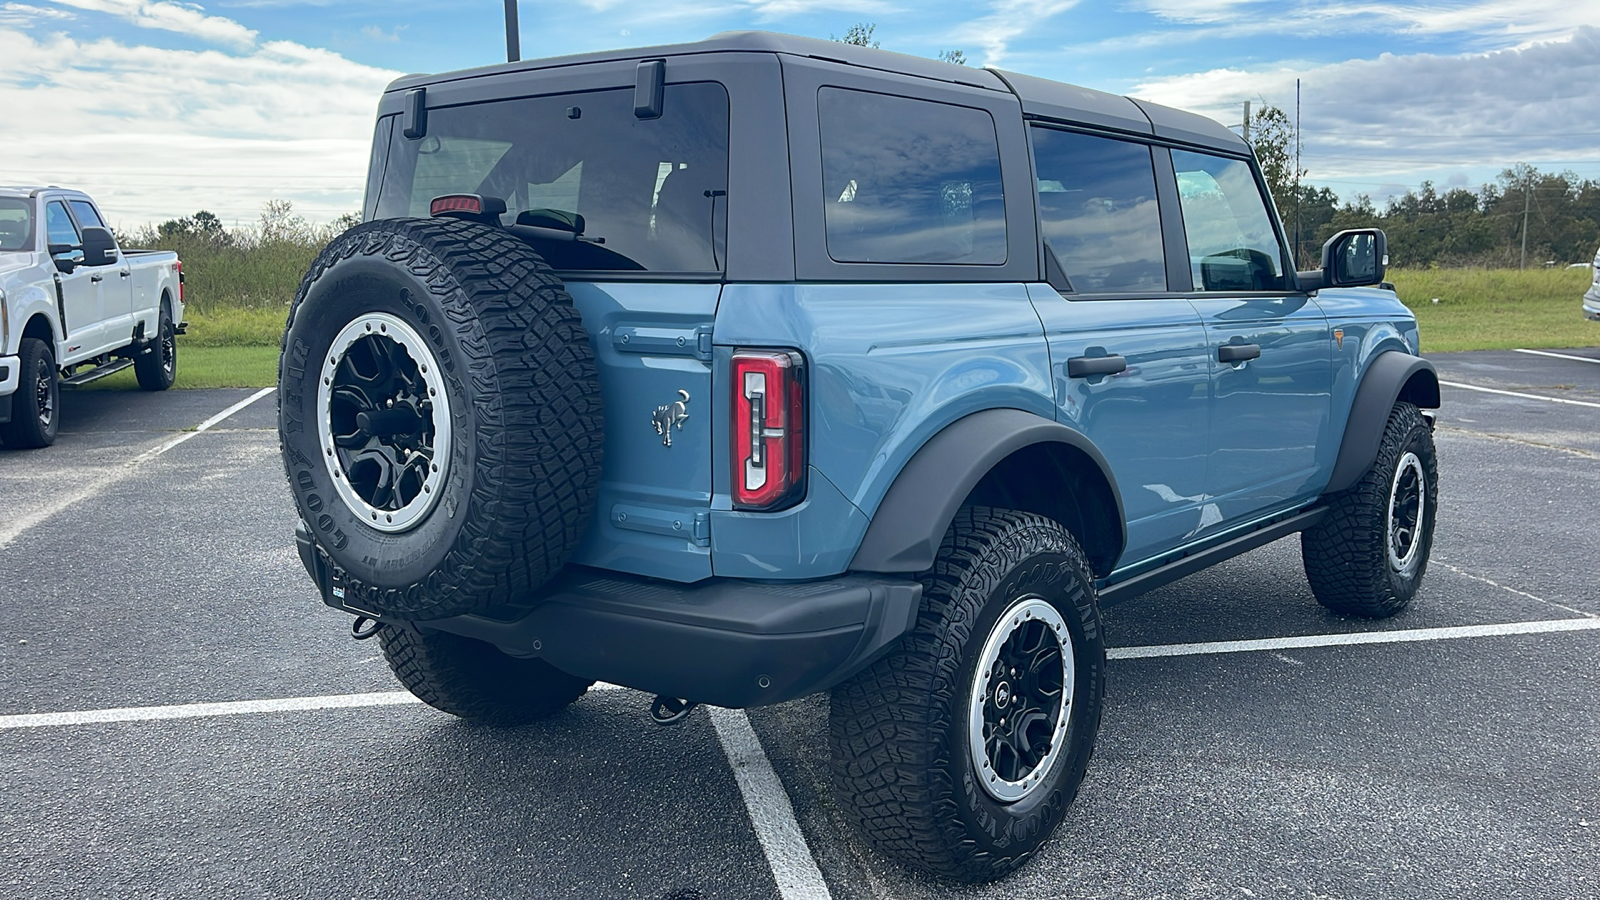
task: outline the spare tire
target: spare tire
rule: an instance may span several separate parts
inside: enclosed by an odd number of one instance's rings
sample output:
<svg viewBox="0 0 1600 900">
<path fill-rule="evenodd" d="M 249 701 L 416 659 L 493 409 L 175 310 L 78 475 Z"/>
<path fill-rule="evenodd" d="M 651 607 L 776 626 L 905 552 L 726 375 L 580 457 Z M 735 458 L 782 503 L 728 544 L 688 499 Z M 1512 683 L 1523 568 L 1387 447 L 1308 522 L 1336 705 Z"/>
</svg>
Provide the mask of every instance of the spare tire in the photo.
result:
<svg viewBox="0 0 1600 900">
<path fill-rule="evenodd" d="M 339 569 L 348 605 L 402 619 L 426 620 L 476 612 L 525 598 L 555 575 L 576 547 L 593 509 L 601 464 L 603 429 L 600 389 L 590 339 L 562 283 L 535 250 L 503 230 L 470 222 L 440 219 L 393 219 L 360 224 L 329 243 L 304 277 L 290 311 L 279 368 L 279 425 L 282 456 L 297 508 L 317 543 Z"/>
</svg>

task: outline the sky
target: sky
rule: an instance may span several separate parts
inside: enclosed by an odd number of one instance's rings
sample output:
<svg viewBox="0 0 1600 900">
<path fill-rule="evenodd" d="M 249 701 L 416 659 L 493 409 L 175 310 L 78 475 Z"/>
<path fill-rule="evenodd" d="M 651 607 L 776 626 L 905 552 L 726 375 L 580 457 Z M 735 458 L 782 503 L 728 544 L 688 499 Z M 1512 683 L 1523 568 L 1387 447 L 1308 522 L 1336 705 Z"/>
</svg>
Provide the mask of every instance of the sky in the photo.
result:
<svg viewBox="0 0 1600 900">
<path fill-rule="evenodd" d="M 726 30 L 758 29 L 821 37 L 841 36 L 855 23 L 873 23 L 883 48 L 925 56 L 960 48 L 969 61 L 1146 99 L 1202 113 L 1237 128 L 1245 100 L 1294 111 L 1296 78 L 1301 81 L 1302 163 L 1308 182 L 1379 202 L 1430 180 L 1439 186 L 1475 189 L 1518 161 L 1600 179 L 1600 0 L 1346 0 L 1332 3 L 1301 0 L 977 0 L 914 2 L 891 0 L 522 0 L 520 37 L 524 58 L 695 40 Z M 287 200 L 314 224 L 360 207 L 376 103 L 386 83 L 403 73 L 448 71 L 505 60 L 503 2 L 429 3 L 404 0 L 214 0 L 204 3 L 128 0 L 0 0 L 0 184 L 58 184 L 90 191 L 116 227 L 131 228 L 209 209 L 229 225 L 252 224 L 267 200 Z"/>
</svg>

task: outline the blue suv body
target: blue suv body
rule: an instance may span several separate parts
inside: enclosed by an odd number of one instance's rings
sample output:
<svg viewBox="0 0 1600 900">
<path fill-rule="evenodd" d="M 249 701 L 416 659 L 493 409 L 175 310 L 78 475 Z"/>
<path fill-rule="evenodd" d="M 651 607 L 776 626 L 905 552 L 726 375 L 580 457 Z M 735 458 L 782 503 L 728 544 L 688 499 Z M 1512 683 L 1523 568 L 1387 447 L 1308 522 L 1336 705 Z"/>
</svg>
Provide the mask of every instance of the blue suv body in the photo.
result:
<svg viewBox="0 0 1600 900">
<path fill-rule="evenodd" d="M 956 66 L 829 42 L 743 32 L 692 44 L 526 62 L 396 81 L 382 98 L 367 191 L 365 241 L 426 219 L 511 235 L 538 253 L 583 321 L 598 407 L 572 478 L 583 490 L 558 560 L 517 589 L 484 589 L 474 606 L 383 605 L 383 553 L 337 546 L 359 528 L 327 513 L 317 446 L 295 452 L 303 419 L 339 420 L 339 340 L 325 353 L 295 316 L 285 342 L 285 460 L 301 509 L 300 552 L 330 605 L 386 623 L 397 674 L 426 700 L 470 719 L 486 700 L 442 701 L 439 677 L 408 662 L 438 634 L 582 681 L 602 679 L 662 694 L 668 718 L 687 701 L 755 707 L 834 688 L 836 782 L 871 840 L 913 863 L 967 877 L 991 877 L 1026 859 L 1071 799 L 1097 727 L 1103 647 L 1097 609 L 1296 531 L 1305 534 L 1308 573 L 1319 600 L 1340 611 L 1386 616 L 1409 602 L 1425 566 L 1436 502 L 1429 410 L 1440 402 L 1435 373 L 1419 355 L 1416 321 L 1385 283 L 1382 232 L 1348 232 L 1328 241 L 1321 268 L 1297 273 L 1250 147 L 1205 117 L 1014 73 Z M 1014 829 L 975 850 L 959 839 L 940 852 L 880 824 L 861 778 L 877 710 L 861 697 L 910 685 L 946 698 L 956 733 L 951 792 L 979 797 L 962 820 L 970 833 Z M 461 408 L 423 409 L 396 460 L 436 451 Z M 357 488 L 359 459 L 331 475 L 354 488 L 353 513 L 451 514 Z M 1041 580 L 1035 589 L 979 588 L 979 559 L 1022 547 L 1011 564 Z M 938 685 L 904 680 L 939 639 L 952 641 L 955 670 Z M 333 396 L 314 410 L 297 385 L 326 356 Z M 444 370 L 450 353 L 429 350 L 426 315 L 400 347 Z M 309 306 L 338 262 L 318 262 L 298 302 Z M 1028 681 L 1029 734 L 1003 714 Z M 402 548 L 427 526 L 375 534 L 373 548 Z M 370 449 L 402 440 L 399 425 L 360 433 Z M 896 821 L 944 821 L 901 797 Z M 392 587 L 415 601 L 430 585 L 426 572 Z M 1005 660 L 1050 670 L 1029 680 Z M 321 448 L 336 459 L 337 426 Z"/>
</svg>

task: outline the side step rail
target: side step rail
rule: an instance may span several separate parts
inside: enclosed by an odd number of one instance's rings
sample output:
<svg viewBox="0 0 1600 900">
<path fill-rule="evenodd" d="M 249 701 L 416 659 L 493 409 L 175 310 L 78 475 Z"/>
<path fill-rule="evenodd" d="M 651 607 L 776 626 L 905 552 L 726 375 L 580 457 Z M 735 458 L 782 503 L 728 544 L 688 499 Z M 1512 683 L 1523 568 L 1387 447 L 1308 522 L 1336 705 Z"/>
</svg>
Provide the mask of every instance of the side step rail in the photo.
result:
<svg viewBox="0 0 1600 900">
<path fill-rule="evenodd" d="M 133 366 L 135 362 L 131 359 L 123 358 L 93 368 L 88 371 L 73 376 L 62 381 L 62 386 L 79 386 L 93 382 Z"/>
<path fill-rule="evenodd" d="M 1156 568 L 1103 587 L 1098 591 L 1101 607 L 1107 607 L 1155 589 L 1224 560 L 1237 556 L 1288 535 L 1302 531 L 1313 526 L 1326 514 L 1327 507 L 1317 506 L 1283 520 L 1235 537 L 1217 545 L 1196 551 Z"/>
</svg>

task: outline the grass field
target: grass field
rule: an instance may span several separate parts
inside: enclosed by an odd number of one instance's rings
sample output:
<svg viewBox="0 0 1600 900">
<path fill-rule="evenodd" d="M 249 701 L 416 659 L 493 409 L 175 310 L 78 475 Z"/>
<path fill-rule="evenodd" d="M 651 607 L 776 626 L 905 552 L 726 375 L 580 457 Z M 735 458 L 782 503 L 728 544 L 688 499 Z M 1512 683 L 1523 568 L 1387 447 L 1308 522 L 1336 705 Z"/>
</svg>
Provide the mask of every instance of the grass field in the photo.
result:
<svg viewBox="0 0 1600 900">
<path fill-rule="evenodd" d="M 1590 271 L 1586 269 L 1495 270 L 1461 269 L 1391 270 L 1389 276 L 1403 300 L 1418 316 L 1423 352 L 1515 348 L 1563 348 L 1600 346 L 1600 323 L 1586 320 L 1579 311 L 1580 299 L 1590 283 Z M 177 388 L 260 387 L 275 383 L 278 350 L 287 313 L 288 298 L 247 297 L 211 297 L 207 303 L 191 305 L 187 311 L 188 333 L 179 339 L 180 362 Z M 137 389 L 130 370 L 93 384 L 100 389 Z M 293 280 L 286 275 L 278 280 L 291 295 Z"/>
<path fill-rule="evenodd" d="M 1567 348 L 1600 346 L 1600 323 L 1585 319 L 1580 311 L 1581 299 L 1592 280 L 1590 268 L 1574 269 L 1500 270 L 1466 269 L 1391 270 L 1388 277 L 1395 284 L 1401 300 L 1417 314 L 1423 352 L 1524 348 Z"/>
</svg>

